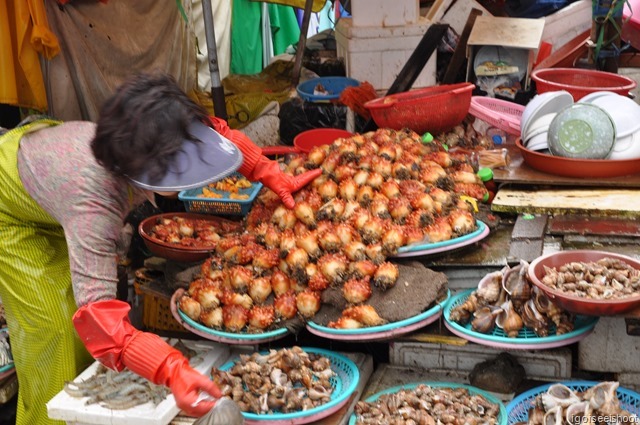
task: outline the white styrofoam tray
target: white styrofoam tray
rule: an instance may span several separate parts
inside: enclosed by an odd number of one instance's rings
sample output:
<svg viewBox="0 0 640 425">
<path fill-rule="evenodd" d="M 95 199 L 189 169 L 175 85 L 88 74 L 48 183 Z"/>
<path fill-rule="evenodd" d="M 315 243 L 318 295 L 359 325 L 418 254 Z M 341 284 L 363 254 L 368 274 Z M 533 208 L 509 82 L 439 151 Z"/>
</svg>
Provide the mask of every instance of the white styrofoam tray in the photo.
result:
<svg viewBox="0 0 640 425">
<path fill-rule="evenodd" d="M 155 406 L 150 402 L 127 409 L 121 410 L 112 410 L 96 404 L 86 405 L 87 397 L 80 398 L 72 397 L 62 390 L 47 403 L 48 416 L 52 419 L 65 421 L 69 424 L 126 425 L 167 425 L 180 411 L 171 392 L 162 402 Z M 191 359 L 192 366 L 200 372 L 208 375 L 212 367 L 222 365 L 230 355 L 228 346 L 210 341 L 192 341 L 183 339 L 182 342 L 189 348 L 195 351 L 199 354 Z M 73 382 L 79 382 L 94 376 L 99 365 L 97 360 L 77 377 Z M 167 341 L 172 345 L 177 343 L 178 339 L 171 339 Z"/>
</svg>

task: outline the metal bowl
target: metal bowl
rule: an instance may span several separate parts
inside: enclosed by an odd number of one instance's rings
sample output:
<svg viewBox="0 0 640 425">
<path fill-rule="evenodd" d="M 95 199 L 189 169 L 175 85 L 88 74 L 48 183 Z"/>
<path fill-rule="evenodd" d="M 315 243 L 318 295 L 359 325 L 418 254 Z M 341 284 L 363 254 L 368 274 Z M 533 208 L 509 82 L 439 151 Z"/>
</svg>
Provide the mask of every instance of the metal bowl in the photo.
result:
<svg viewBox="0 0 640 425">
<path fill-rule="evenodd" d="M 626 263 L 635 269 L 640 270 L 640 261 L 624 255 L 604 251 L 590 250 L 571 250 L 553 253 L 539 257 L 530 263 L 527 271 L 529 280 L 543 291 L 558 306 L 572 313 L 593 316 L 602 316 L 615 315 L 626 312 L 640 306 L 640 292 L 635 295 L 620 299 L 608 300 L 585 298 L 580 298 L 552 288 L 542 282 L 545 272 L 545 267 L 557 268 L 572 262 L 594 262 L 606 257 L 618 259 Z"/>
<path fill-rule="evenodd" d="M 215 246 L 203 248 L 204 247 L 187 247 L 165 242 L 153 237 L 152 230 L 159 220 L 166 218 L 180 217 L 188 219 L 195 219 L 211 221 L 216 224 L 220 225 L 222 232 L 227 233 L 235 232 L 240 230 L 242 226 L 239 222 L 228 220 L 213 216 L 189 213 L 164 213 L 146 218 L 138 225 L 138 230 L 147 248 L 154 254 L 160 257 L 175 261 L 188 263 L 200 261 L 209 257 L 211 253 L 215 250 Z"/>
</svg>

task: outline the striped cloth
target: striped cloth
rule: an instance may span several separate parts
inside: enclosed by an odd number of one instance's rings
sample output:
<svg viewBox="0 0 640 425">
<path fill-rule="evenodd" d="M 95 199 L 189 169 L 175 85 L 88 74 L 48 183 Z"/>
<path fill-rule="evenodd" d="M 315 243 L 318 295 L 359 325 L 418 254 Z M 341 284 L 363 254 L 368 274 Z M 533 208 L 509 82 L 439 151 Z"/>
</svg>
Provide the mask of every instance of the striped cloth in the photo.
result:
<svg viewBox="0 0 640 425">
<path fill-rule="evenodd" d="M 17 149 L 22 133 L 39 124 L 35 123 L 12 131 L 0 138 L 0 184 L 3 189 L 0 193 L 0 295 L 5 308 L 19 386 L 16 424 L 38 424 L 55 423 L 47 418 L 46 404 L 63 386 L 65 381 L 75 378 L 79 370 L 88 365 L 91 359 L 75 332 L 71 319 L 76 309 L 76 305 L 72 290 L 66 243 L 62 228 L 27 195 L 19 179 L 17 167 Z"/>
</svg>

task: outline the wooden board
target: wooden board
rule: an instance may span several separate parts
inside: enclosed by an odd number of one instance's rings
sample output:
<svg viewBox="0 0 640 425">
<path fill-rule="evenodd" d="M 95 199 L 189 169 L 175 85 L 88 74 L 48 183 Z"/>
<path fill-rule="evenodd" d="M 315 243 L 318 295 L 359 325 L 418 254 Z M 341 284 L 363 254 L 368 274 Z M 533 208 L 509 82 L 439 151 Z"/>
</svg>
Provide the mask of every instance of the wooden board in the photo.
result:
<svg viewBox="0 0 640 425">
<path fill-rule="evenodd" d="M 640 217 L 640 191 L 631 189 L 593 189 L 589 188 L 579 189 L 566 188 L 544 189 L 525 187 L 506 187 L 499 190 L 492 204 L 492 210 L 497 212 L 516 213 L 559 214 L 584 214 L 600 216 L 621 216 L 631 218 Z"/>
<path fill-rule="evenodd" d="M 629 187 L 640 188 L 640 173 L 635 175 L 605 178 L 577 178 L 558 176 L 542 172 L 529 167 L 525 164 L 522 156 L 516 146 L 512 144 L 503 145 L 508 150 L 509 164 L 507 168 L 494 170 L 494 180 L 499 183 L 536 184 L 545 184 L 563 186 L 583 186 L 614 187 L 618 188 Z"/>
</svg>

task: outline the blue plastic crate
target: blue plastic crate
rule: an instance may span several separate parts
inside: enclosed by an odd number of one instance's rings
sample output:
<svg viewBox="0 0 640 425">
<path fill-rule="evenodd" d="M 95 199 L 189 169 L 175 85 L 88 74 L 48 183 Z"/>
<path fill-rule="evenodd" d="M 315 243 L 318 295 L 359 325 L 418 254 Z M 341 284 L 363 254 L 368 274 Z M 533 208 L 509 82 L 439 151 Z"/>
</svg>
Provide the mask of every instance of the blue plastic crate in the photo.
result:
<svg viewBox="0 0 640 425">
<path fill-rule="evenodd" d="M 248 199 L 241 200 L 228 198 L 228 192 L 214 191 L 224 195 L 222 198 L 210 198 L 202 197 L 203 191 L 203 187 L 181 191 L 178 195 L 179 200 L 183 201 L 187 212 L 208 214 L 221 215 L 247 215 L 251 208 L 253 202 L 263 186 L 260 182 L 252 182 L 251 188 L 241 189 L 237 193 L 248 195 Z M 238 172 L 231 176 L 241 176 Z"/>
</svg>

